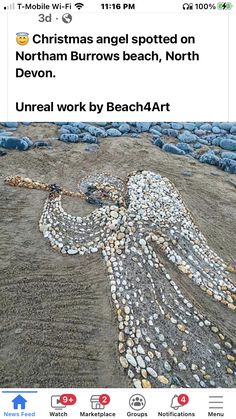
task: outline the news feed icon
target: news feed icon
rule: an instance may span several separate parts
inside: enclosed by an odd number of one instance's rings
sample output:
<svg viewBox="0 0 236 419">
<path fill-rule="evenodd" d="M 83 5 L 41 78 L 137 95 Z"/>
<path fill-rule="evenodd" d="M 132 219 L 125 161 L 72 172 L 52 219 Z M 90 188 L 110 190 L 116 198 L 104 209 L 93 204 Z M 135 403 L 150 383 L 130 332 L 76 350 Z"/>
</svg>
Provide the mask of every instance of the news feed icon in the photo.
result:
<svg viewBox="0 0 236 419">
<path fill-rule="evenodd" d="M 29 41 L 29 33 L 25 32 L 19 32 L 17 33 L 16 34 L 16 41 L 18 45 L 23 46 L 27 45 Z"/>
<path fill-rule="evenodd" d="M 20 410 L 24 410 L 26 409 L 26 405 L 27 401 L 20 393 L 19 395 L 15 397 L 12 401 L 13 405 L 13 409 L 15 410 L 22 409 Z"/>
</svg>

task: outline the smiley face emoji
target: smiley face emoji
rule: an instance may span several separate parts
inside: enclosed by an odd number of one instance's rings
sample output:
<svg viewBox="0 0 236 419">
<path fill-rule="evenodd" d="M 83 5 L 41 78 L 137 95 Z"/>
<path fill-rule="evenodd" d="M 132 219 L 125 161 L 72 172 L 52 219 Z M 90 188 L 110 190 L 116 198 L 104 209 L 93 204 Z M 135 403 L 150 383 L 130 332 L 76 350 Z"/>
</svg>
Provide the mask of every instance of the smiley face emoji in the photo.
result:
<svg viewBox="0 0 236 419">
<path fill-rule="evenodd" d="M 25 46 L 29 41 L 29 34 L 25 32 L 18 32 L 16 35 L 16 42 L 21 46 Z"/>
</svg>

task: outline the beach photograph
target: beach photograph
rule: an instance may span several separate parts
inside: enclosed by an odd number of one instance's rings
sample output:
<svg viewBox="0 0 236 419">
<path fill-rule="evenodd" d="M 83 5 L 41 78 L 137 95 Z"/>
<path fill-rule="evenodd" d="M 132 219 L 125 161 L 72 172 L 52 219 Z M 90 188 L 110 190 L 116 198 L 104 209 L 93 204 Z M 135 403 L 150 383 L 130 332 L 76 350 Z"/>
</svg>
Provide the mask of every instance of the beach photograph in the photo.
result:
<svg viewBox="0 0 236 419">
<path fill-rule="evenodd" d="M 236 132 L 236 122 L 196 122 L 46 122 L 0 122 L 0 308 L 0 384 L 2 388 L 20 387 L 29 388 L 231 388 L 236 386 Z"/>
</svg>

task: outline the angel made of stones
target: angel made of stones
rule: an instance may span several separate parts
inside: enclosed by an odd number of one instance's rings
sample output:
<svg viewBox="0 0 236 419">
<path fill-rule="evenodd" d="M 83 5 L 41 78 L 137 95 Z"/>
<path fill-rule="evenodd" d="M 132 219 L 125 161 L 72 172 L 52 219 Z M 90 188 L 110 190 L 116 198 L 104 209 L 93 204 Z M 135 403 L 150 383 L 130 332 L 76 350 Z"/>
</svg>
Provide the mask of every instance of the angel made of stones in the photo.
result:
<svg viewBox="0 0 236 419">
<path fill-rule="evenodd" d="M 222 309 L 234 318 L 236 306 L 236 288 L 228 272 L 233 271 L 207 244 L 206 239 L 196 226 L 178 191 L 168 179 L 152 172 L 144 171 L 133 173 L 124 181 L 109 175 L 93 175 L 81 181 L 80 192 L 69 192 L 55 185 L 47 185 L 17 176 L 5 179 L 9 185 L 48 190 L 49 196 L 45 203 L 38 227 L 52 247 L 64 254 L 82 256 L 89 253 L 100 252 L 103 256 L 111 286 L 111 297 L 117 310 L 118 330 L 118 348 L 120 356 L 120 363 L 136 387 L 233 387 L 236 383 L 236 352 L 234 337 L 227 337 L 217 323 L 217 315 L 209 315 L 208 307 L 212 304 Z M 85 217 L 78 217 L 66 213 L 61 202 L 63 194 L 78 197 L 98 206 L 92 213 Z M 203 298 L 206 304 L 200 303 Z"/>
</svg>

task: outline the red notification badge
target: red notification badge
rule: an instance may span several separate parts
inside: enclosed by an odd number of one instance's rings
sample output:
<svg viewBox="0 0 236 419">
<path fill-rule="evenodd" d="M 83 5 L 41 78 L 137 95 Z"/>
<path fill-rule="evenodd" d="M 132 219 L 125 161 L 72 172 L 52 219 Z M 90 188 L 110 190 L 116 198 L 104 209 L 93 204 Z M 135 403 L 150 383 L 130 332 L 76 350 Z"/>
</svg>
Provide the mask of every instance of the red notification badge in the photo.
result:
<svg viewBox="0 0 236 419">
<path fill-rule="evenodd" d="M 185 394 L 180 394 L 178 397 L 178 403 L 182 406 L 186 406 L 184 405 L 188 404 L 189 400 L 189 397 Z"/>
<path fill-rule="evenodd" d="M 110 396 L 106 394 L 103 394 L 99 396 L 99 403 L 103 405 L 104 406 L 108 405 L 110 402 Z"/>
<path fill-rule="evenodd" d="M 73 394 L 64 394 L 62 395 L 61 395 L 59 400 L 61 401 L 59 402 L 65 406 L 68 406 L 73 405 L 76 403 L 76 399 L 77 400 L 75 395 Z"/>
</svg>

